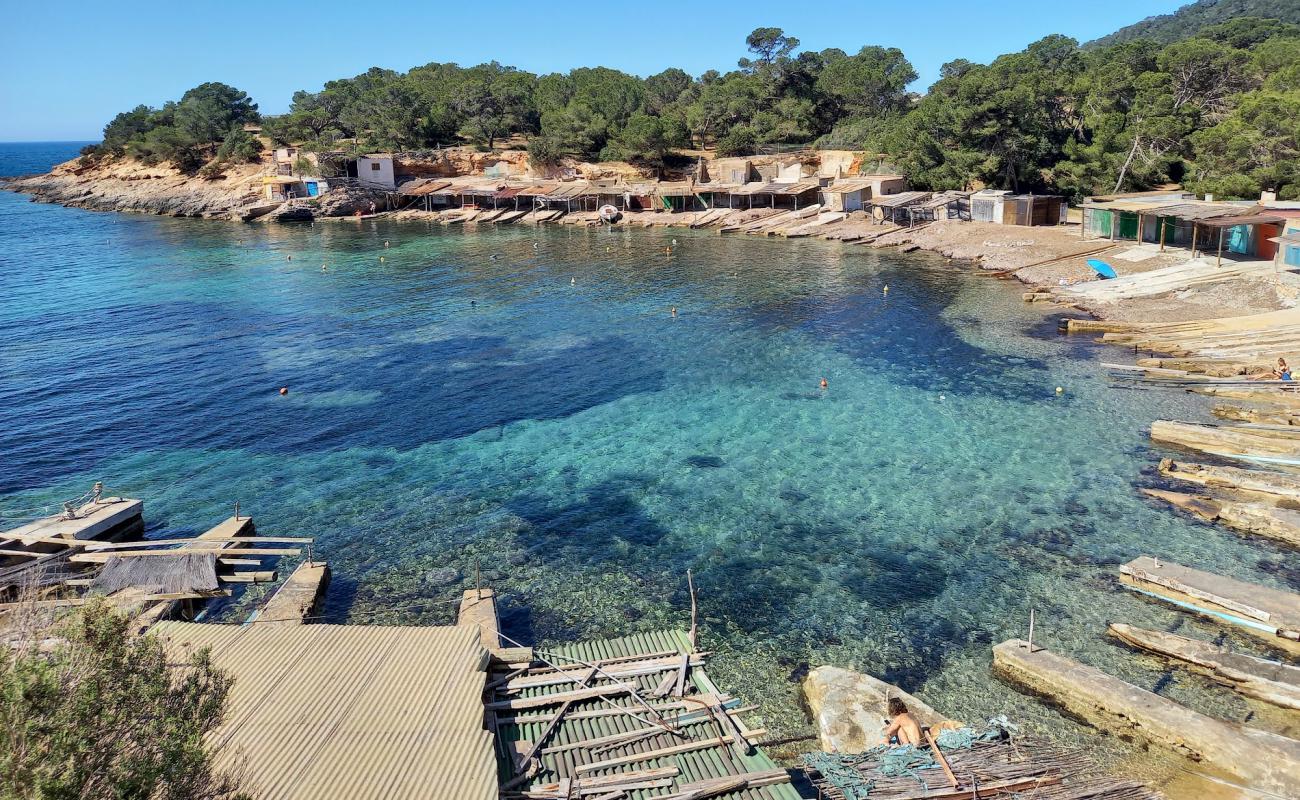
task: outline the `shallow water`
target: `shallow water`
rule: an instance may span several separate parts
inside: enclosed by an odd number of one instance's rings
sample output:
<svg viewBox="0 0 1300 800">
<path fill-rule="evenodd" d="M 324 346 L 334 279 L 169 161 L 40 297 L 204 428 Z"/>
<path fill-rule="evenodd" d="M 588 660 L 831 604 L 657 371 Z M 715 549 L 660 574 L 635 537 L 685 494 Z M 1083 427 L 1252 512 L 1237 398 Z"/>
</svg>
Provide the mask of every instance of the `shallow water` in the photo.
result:
<svg viewBox="0 0 1300 800">
<path fill-rule="evenodd" d="M 1202 417 L 1202 398 L 1110 388 L 1097 362 L 1122 354 L 1056 335 L 1054 321 L 1019 300 L 1019 286 L 965 273 L 939 259 L 808 240 L 782 241 L 686 232 L 617 232 L 521 227 L 467 231 L 415 223 L 321 222 L 313 226 L 253 225 L 92 213 L 40 205 L 0 192 L 0 515 L 9 523 L 104 480 L 110 491 L 144 498 L 150 535 L 196 533 L 228 516 L 237 500 L 264 532 L 311 536 L 335 570 L 325 609 L 329 621 L 439 623 L 452 619 L 455 599 L 478 578 L 502 592 L 505 633 L 523 642 L 601 636 L 688 622 L 684 572 L 692 568 L 700 596 L 703 646 L 717 652 L 711 670 L 722 685 L 761 703 L 774 737 L 807 731 L 794 681 L 806 664 L 834 663 L 886 677 L 954 716 L 975 721 L 1002 712 L 1065 739 L 1092 735 L 988 676 L 991 644 L 1026 632 L 1029 608 L 1037 609 L 1036 641 L 1209 712 L 1241 720 L 1251 711 L 1240 699 L 1107 642 L 1107 620 L 1213 635 L 1219 633 L 1116 588 L 1117 564 L 1145 552 L 1266 584 L 1298 586 L 1286 553 L 1153 507 L 1135 493 L 1158 458 L 1144 430 L 1156 416 Z M 1097 751 L 1114 760 L 1132 752 L 1109 739 Z"/>
</svg>

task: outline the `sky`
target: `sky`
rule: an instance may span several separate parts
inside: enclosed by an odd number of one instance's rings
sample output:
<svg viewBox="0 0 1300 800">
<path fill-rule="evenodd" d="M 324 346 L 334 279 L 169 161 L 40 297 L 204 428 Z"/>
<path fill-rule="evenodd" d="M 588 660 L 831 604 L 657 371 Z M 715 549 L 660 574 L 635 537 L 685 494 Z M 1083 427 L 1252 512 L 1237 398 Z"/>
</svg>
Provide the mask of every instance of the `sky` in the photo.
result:
<svg viewBox="0 0 1300 800">
<path fill-rule="evenodd" d="M 606 66 L 645 76 L 675 65 L 695 75 L 712 68 L 726 72 L 745 54 L 744 38 L 755 27 L 775 26 L 800 39 L 802 49 L 838 48 L 853 53 L 866 44 L 901 48 L 921 76 L 912 88 L 922 92 L 937 79 L 941 64 L 959 58 L 984 63 L 1055 32 L 1086 42 L 1151 15 L 1171 12 L 1191 0 L 1089 0 L 1085 2 L 926 0 L 917 3 L 749 1 L 626 3 L 448 2 L 384 3 L 317 1 L 298 5 L 255 2 L 103 2 L 6 0 L 0 51 L 0 141 L 98 140 L 103 125 L 119 112 L 143 103 L 155 107 L 206 81 L 223 81 L 251 94 L 263 113 L 284 113 L 295 89 L 318 90 L 326 80 L 356 75 L 375 65 L 401 71 L 434 61 L 471 65 L 493 60 L 541 74 L 585 66 Z"/>
</svg>

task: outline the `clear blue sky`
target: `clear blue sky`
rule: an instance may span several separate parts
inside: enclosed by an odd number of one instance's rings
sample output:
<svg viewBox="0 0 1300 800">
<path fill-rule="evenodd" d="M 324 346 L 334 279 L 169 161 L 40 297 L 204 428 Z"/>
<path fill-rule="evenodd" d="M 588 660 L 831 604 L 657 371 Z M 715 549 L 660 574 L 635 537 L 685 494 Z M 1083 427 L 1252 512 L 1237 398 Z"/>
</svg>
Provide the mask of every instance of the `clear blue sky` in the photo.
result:
<svg viewBox="0 0 1300 800">
<path fill-rule="evenodd" d="M 809 49 L 836 47 L 852 53 L 867 43 L 901 48 L 921 75 L 914 89 L 922 92 L 936 79 L 941 64 L 960 57 L 983 63 L 1054 32 L 1088 41 L 1150 15 L 1167 13 L 1191 0 L 1090 0 L 1083 2 L 933 0 L 911 3 L 857 1 L 852 3 L 799 1 L 611 3 L 559 2 L 306 2 L 103 2 L 31 0 L 6 4 L 0 65 L 0 141 L 93 140 L 112 115 L 141 103 L 157 106 L 204 81 L 219 80 L 248 91 L 266 114 L 284 112 L 295 89 L 318 89 L 326 80 L 355 75 L 374 65 L 401 70 L 438 60 L 470 65 L 492 60 L 540 73 L 601 64 L 645 76 L 675 65 L 697 75 L 707 69 L 729 70 L 745 52 L 744 37 L 757 26 L 779 26 Z"/>
</svg>

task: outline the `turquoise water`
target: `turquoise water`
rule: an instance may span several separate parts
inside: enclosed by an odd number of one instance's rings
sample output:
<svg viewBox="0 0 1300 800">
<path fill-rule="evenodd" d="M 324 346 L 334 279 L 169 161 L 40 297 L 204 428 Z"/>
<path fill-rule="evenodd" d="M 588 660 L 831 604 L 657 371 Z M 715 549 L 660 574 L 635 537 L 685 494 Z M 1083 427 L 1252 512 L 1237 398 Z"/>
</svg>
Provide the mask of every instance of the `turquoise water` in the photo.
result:
<svg viewBox="0 0 1300 800">
<path fill-rule="evenodd" d="M 837 663 L 893 680 L 952 715 L 974 720 L 1004 711 L 1067 739 L 1083 731 L 988 676 L 991 644 L 1025 633 L 1029 608 L 1037 609 L 1036 640 L 1206 710 L 1240 719 L 1251 711 L 1239 700 L 1107 643 L 1103 630 L 1110 619 L 1210 636 L 1217 632 L 1117 589 L 1116 565 L 1143 552 L 1275 586 L 1300 586 L 1288 554 L 1153 507 L 1136 494 L 1158 458 L 1144 431 L 1154 417 L 1202 418 L 1203 398 L 1110 388 L 1098 361 L 1125 355 L 1055 334 L 1055 320 L 1019 300 L 1019 286 L 982 277 L 938 259 L 809 240 L 781 241 L 700 233 L 516 228 L 468 231 L 416 223 L 322 222 L 313 226 L 255 225 L 94 213 L 33 204 L 0 192 L 0 516 L 12 522 L 103 480 L 111 491 L 145 498 L 149 535 L 186 535 L 216 524 L 239 502 L 263 532 L 310 536 L 335 570 L 324 613 L 335 622 L 446 622 L 475 575 L 501 591 L 505 633 L 524 642 L 609 635 L 687 622 L 686 569 L 699 587 L 704 646 L 717 652 L 711 670 L 721 684 L 760 702 L 773 736 L 807 730 L 794 683 L 806 664 Z"/>
</svg>

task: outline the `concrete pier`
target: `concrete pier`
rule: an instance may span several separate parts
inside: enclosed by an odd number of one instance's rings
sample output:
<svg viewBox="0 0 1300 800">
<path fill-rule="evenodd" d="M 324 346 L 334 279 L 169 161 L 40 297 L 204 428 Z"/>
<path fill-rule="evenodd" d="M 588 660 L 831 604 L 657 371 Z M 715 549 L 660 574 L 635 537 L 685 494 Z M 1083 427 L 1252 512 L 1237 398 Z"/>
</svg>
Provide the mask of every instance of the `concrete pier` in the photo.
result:
<svg viewBox="0 0 1300 800">
<path fill-rule="evenodd" d="M 255 618 L 258 623 L 275 622 L 298 624 L 306 622 L 313 614 L 321 596 L 328 583 L 330 573 L 327 563 L 322 561 L 307 561 L 299 565 L 265 604 Z"/>
<path fill-rule="evenodd" d="M 1265 640 L 1274 646 L 1295 653 L 1300 652 L 1300 595 L 1252 584 L 1146 556 L 1142 556 L 1120 567 L 1120 581 L 1141 592 L 1160 598 L 1213 621 L 1232 624 Z"/>
<path fill-rule="evenodd" d="M 41 544 L 58 545 L 76 541 L 119 536 L 143 530 L 143 500 L 123 498 L 104 498 L 98 501 L 86 504 L 75 510 L 73 517 L 67 518 L 63 515 L 53 515 L 4 532 L 0 534 L 0 546 L 9 547 L 15 545 L 30 547 Z"/>
<path fill-rule="evenodd" d="M 1245 785 L 1284 797 L 1300 797 L 1300 741 L 1274 734 L 1214 719 L 1068 658 L 1037 647 L 1032 653 L 1024 640 L 1009 640 L 994 647 L 994 670 L 1007 679 L 1049 699 L 1097 727 L 1122 735 L 1131 735 L 1168 748 L 1192 760 L 1206 763 Z"/>
</svg>

